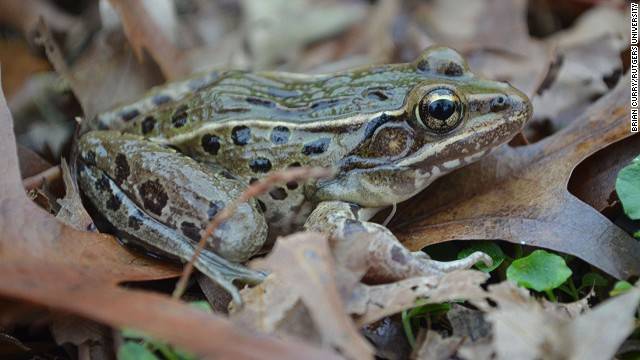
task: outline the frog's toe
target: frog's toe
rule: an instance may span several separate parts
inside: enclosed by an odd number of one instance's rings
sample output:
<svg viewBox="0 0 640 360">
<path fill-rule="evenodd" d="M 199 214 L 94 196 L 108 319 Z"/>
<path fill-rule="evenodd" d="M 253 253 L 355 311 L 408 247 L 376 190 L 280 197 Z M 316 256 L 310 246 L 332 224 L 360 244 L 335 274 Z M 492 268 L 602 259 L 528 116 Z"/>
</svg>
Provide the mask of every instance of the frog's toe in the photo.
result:
<svg viewBox="0 0 640 360">
<path fill-rule="evenodd" d="M 263 281 L 267 274 L 263 272 L 250 269 L 240 264 L 233 263 L 206 249 L 201 252 L 194 265 L 197 269 L 229 292 L 232 297 L 233 302 L 237 305 L 242 305 L 242 300 L 238 290 L 233 283 L 236 279 L 245 283 L 252 284 L 257 284 Z"/>
<path fill-rule="evenodd" d="M 475 265 L 476 263 L 481 262 L 487 266 L 491 266 L 493 262 L 490 256 L 480 251 L 476 251 L 465 258 L 453 261 L 439 261 L 428 259 L 430 260 L 421 260 L 425 263 L 422 264 L 432 272 L 448 273 L 457 270 L 468 269 Z"/>
</svg>

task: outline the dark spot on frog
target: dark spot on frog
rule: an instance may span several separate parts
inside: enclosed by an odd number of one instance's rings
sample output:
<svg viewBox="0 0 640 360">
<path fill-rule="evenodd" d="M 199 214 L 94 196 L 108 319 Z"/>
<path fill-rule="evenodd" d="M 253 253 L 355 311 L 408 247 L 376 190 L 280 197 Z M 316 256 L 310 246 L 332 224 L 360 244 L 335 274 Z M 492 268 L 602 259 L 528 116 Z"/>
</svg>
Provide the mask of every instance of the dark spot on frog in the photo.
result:
<svg viewBox="0 0 640 360">
<path fill-rule="evenodd" d="M 428 72 L 430 69 L 430 65 L 427 59 L 421 59 L 416 65 L 417 70 L 421 72 Z"/>
<path fill-rule="evenodd" d="M 141 123 L 141 128 L 142 134 L 147 134 L 153 130 L 155 126 L 156 122 L 156 119 L 152 116 L 148 116 L 144 118 L 144 119 Z"/>
<path fill-rule="evenodd" d="M 343 236 L 348 237 L 353 235 L 362 233 L 366 233 L 367 231 L 362 222 L 356 220 L 350 219 L 345 219 L 343 229 Z"/>
<path fill-rule="evenodd" d="M 390 116 L 386 114 L 381 114 L 380 116 L 368 122 L 364 132 L 364 138 L 365 140 L 371 137 L 379 127 L 392 120 L 393 118 Z"/>
<path fill-rule="evenodd" d="M 302 166 L 300 162 L 293 162 L 295 163 L 291 163 L 288 167 L 300 167 Z"/>
<path fill-rule="evenodd" d="M 168 200 L 168 196 L 165 191 L 161 183 L 157 180 L 148 180 L 140 185 L 138 188 L 138 192 L 143 202 L 144 208 L 157 215 L 161 215 L 162 210 L 166 205 Z"/>
<path fill-rule="evenodd" d="M 256 178 L 252 178 L 249 180 L 249 184 L 251 185 L 258 181 L 258 179 Z"/>
<path fill-rule="evenodd" d="M 280 145 L 285 144 L 289 141 L 290 134 L 290 130 L 287 127 L 283 126 L 277 126 L 273 128 L 271 135 L 271 142 L 276 145 Z"/>
<path fill-rule="evenodd" d="M 318 110 L 325 109 L 337 104 L 342 101 L 339 99 L 333 99 L 329 100 L 322 100 L 315 102 L 309 107 L 314 110 Z"/>
<path fill-rule="evenodd" d="M 113 211 L 117 211 L 120 207 L 122 203 L 120 198 L 117 195 L 113 194 L 115 195 L 111 195 L 107 201 L 106 204 L 107 209 L 109 209 Z"/>
<path fill-rule="evenodd" d="M 204 150 L 208 153 L 216 156 L 220 148 L 220 139 L 218 136 L 210 134 L 204 134 L 201 140 L 201 144 Z"/>
<path fill-rule="evenodd" d="M 136 109 L 126 109 L 119 113 L 119 115 L 123 121 L 128 122 L 135 118 L 136 117 L 140 114 L 138 110 Z"/>
<path fill-rule="evenodd" d="M 110 189 L 109 180 L 106 176 L 106 175 L 103 174 L 100 178 L 96 180 L 95 185 L 96 189 L 99 191 L 106 191 Z"/>
<path fill-rule="evenodd" d="M 250 161 L 249 166 L 252 171 L 258 173 L 258 172 L 265 173 L 266 173 L 271 170 L 272 165 L 269 159 L 263 158 L 257 158 Z"/>
<path fill-rule="evenodd" d="M 250 109 L 245 107 L 246 108 L 240 107 L 218 107 L 220 108 L 215 108 L 215 112 L 220 114 L 231 113 L 241 113 L 250 111 Z"/>
<path fill-rule="evenodd" d="M 256 200 L 258 205 L 260 209 L 263 213 L 266 212 L 267 208 L 264 202 L 258 199 Z"/>
<path fill-rule="evenodd" d="M 276 187 L 269 192 L 270 196 L 275 200 L 283 200 L 287 198 L 287 194 L 286 190 L 280 187 Z"/>
<path fill-rule="evenodd" d="M 163 104 L 167 103 L 172 100 L 170 96 L 163 94 L 160 94 L 153 96 L 152 101 L 154 105 L 159 106 Z"/>
<path fill-rule="evenodd" d="M 394 245 L 391 250 L 391 256 L 392 260 L 398 263 L 403 265 L 407 263 L 407 259 L 404 253 L 402 248 L 400 246 Z"/>
<path fill-rule="evenodd" d="M 83 157 L 85 162 L 89 165 L 95 166 L 97 164 L 96 161 L 96 154 L 94 151 L 90 150 L 88 151 L 87 151 Z"/>
<path fill-rule="evenodd" d="M 463 67 L 458 64 L 454 62 L 448 62 L 444 68 L 439 72 L 443 73 L 448 76 L 459 77 L 457 76 L 462 76 L 464 72 Z"/>
<path fill-rule="evenodd" d="M 138 231 L 143 224 L 143 223 L 142 219 L 134 215 L 130 215 L 128 218 L 128 226 L 133 229 Z"/>
<path fill-rule="evenodd" d="M 298 183 L 294 181 L 290 181 L 289 183 L 288 181 L 286 185 L 289 190 L 295 190 L 299 185 Z"/>
<path fill-rule="evenodd" d="M 367 97 L 374 100 L 383 101 L 388 99 L 389 98 L 383 91 L 379 89 L 374 89 L 376 90 L 368 91 L 367 90 L 366 97 Z"/>
<path fill-rule="evenodd" d="M 180 228 L 183 234 L 190 239 L 194 241 L 199 241 L 201 237 L 200 233 L 200 229 L 193 223 L 191 222 L 183 221 L 180 226 Z"/>
<path fill-rule="evenodd" d="M 115 181 L 117 184 L 121 184 L 129 177 L 130 173 L 130 168 L 127 160 L 125 155 L 121 153 L 116 155 L 115 164 Z"/>
<path fill-rule="evenodd" d="M 178 128 L 183 126 L 187 123 L 188 117 L 187 113 L 188 107 L 185 105 L 181 105 L 176 109 L 171 118 L 171 121 L 174 127 Z"/>
<path fill-rule="evenodd" d="M 251 131 L 247 126 L 241 125 L 233 128 L 231 134 L 234 144 L 242 146 L 242 145 L 246 145 L 250 141 Z"/>
<path fill-rule="evenodd" d="M 276 105 L 271 101 L 269 100 L 252 97 L 248 97 L 245 99 L 247 103 L 249 103 L 253 105 L 268 107 L 273 107 Z"/>
<path fill-rule="evenodd" d="M 327 150 L 330 143 L 330 138 L 320 138 L 304 145 L 302 152 L 305 155 L 315 155 L 324 153 Z"/>
<path fill-rule="evenodd" d="M 209 207 L 207 211 L 208 219 L 210 220 L 217 215 L 218 212 L 225 206 L 224 203 L 223 203 L 219 201 L 215 201 L 217 202 L 210 202 Z"/>
<path fill-rule="evenodd" d="M 238 179 L 232 174 L 228 171 L 227 170 L 223 170 L 218 174 L 225 178 L 233 180 L 234 180 Z"/>
</svg>

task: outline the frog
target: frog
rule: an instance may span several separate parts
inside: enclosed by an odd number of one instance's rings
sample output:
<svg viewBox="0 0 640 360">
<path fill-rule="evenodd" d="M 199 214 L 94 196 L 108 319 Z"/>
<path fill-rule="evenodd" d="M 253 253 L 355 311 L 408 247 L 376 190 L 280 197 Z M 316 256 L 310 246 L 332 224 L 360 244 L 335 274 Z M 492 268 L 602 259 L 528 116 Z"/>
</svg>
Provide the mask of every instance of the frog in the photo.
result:
<svg viewBox="0 0 640 360">
<path fill-rule="evenodd" d="M 393 281 L 410 277 L 436 275 L 471 267 L 478 262 L 491 263 L 491 258 L 479 251 L 456 261 L 436 261 L 422 251 L 408 251 L 385 225 L 370 221 L 377 212 L 415 196 L 440 176 L 476 161 L 516 136 L 532 114 L 532 106 L 526 95 L 508 83 L 476 77 L 461 54 L 448 47 L 432 46 L 423 51 L 414 62 L 372 65 L 334 73 L 309 75 L 274 71 L 216 70 L 153 89 L 141 98 L 95 116 L 77 142 L 78 182 L 84 198 L 99 216 L 116 229 L 119 238 L 158 254 L 185 262 L 190 261 L 207 224 L 249 186 L 272 173 L 294 167 L 319 167 L 331 169 L 332 176 L 277 185 L 267 192 L 239 205 L 231 218 L 222 223 L 206 241 L 206 246 L 195 260 L 194 267 L 228 291 L 235 302 L 242 303 L 235 282 L 258 284 L 267 274 L 242 265 L 261 252 L 279 236 L 301 229 L 326 233 L 334 244 L 368 240 L 364 250 L 368 268 L 365 278 L 375 282 Z"/>
</svg>

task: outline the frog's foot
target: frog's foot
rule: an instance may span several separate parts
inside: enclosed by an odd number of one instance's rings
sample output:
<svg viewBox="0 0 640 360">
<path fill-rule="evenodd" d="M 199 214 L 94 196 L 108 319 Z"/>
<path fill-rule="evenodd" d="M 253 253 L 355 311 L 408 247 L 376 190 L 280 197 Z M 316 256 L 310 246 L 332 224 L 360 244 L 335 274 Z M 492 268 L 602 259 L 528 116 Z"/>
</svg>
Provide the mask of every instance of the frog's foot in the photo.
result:
<svg viewBox="0 0 640 360">
<path fill-rule="evenodd" d="M 233 281 L 238 280 L 248 284 L 257 284 L 263 281 L 267 277 L 265 273 L 249 269 L 242 265 L 233 263 L 212 252 L 204 249 L 194 263 L 194 267 L 225 289 L 232 297 L 233 302 L 238 306 L 241 306 L 242 302 L 240 294 Z"/>
<path fill-rule="evenodd" d="M 394 281 L 416 276 L 438 275 L 460 269 L 466 269 L 481 261 L 490 266 L 492 258 L 481 252 L 475 252 L 467 257 L 456 261 L 443 262 L 430 259 L 425 252 L 411 252 L 403 246 L 391 232 L 382 225 L 358 219 L 358 208 L 349 203 L 337 202 L 321 202 L 310 216 L 305 225 L 307 229 L 324 232 L 329 232 L 333 242 L 333 247 L 335 251 L 348 247 L 349 241 L 369 241 L 363 248 L 367 250 L 361 255 L 365 256 L 368 269 L 365 277 L 367 281 L 378 282 Z M 335 255 L 340 260 L 340 254 Z M 342 259 L 342 261 L 354 261 L 350 260 Z"/>
</svg>

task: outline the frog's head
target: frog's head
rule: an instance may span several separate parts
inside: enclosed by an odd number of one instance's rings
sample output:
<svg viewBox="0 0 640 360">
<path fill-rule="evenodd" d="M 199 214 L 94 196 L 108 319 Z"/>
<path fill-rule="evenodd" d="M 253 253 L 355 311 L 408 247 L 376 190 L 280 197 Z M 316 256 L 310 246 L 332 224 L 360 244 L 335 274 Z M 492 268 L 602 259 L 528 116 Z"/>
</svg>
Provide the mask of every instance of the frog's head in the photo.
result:
<svg viewBox="0 0 640 360">
<path fill-rule="evenodd" d="M 423 189 L 437 178 L 455 169 L 476 161 L 491 150 L 508 141 L 519 132 L 531 115 L 532 108 L 527 96 L 507 83 L 479 79 L 471 72 L 463 58 L 456 51 L 443 47 L 434 47 L 428 49 L 410 65 L 419 76 L 415 84 L 406 94 L 402 108 L 377 114 L 370 120 L 365 133 L 365 139 L 343 161 L 339 176 L 321 190 L 328 195 L 335 194 L 339 186 L 342 199 L 371 207 L 385 206 L 405 200 Z"/>
</svg>

